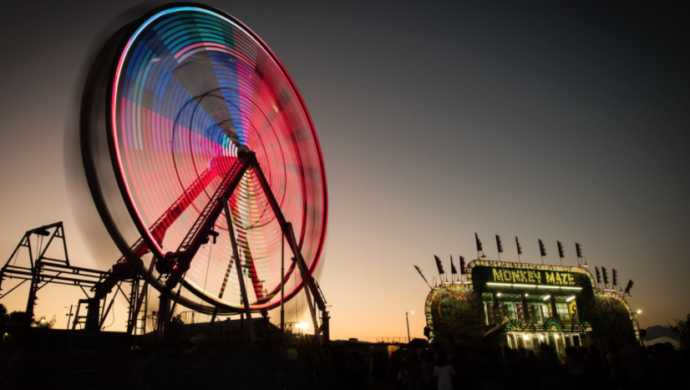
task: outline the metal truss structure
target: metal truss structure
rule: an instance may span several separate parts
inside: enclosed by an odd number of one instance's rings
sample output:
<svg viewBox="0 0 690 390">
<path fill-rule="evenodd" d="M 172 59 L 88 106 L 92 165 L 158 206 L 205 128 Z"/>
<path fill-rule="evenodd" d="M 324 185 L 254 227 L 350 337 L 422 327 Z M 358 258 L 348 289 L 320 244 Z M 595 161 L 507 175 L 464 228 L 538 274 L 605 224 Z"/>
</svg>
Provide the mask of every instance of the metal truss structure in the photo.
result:
<svg viewBox="0 0 690 390">
<path fill-rule="evenodd" d="M 38 292 L 49 284 L 54 284 L 79 287 L 86 296 L 89 303 L 89 310 L 84 322 L 86 328 L 90 330 L 100 330 L 112 308 L 115 298 L 119 292 L 129 303 L 129 314 L 127 331 L 130 335 L 135 330 L 139 304 L 145 296 L 146 285 L 141 286 L 141 279 L 135 271 L 125 272 L 104 271 L 74 266 L 70 262 L 67 249 L 64 227 L 62 221 L 26 231 L 10 257 L 0 270 L 0 293 L 6 279 L 18 279 L 19 283 L 0 295 L 0 300 L 27 282 L 29 287 L 24 327 L 29 327 L 32 323 Z M 105 281 L 116 279 L 110 286 L 110 291 L 105 291 L 102 287 Z M 124 287 L 129 283 L 129 292 L 125 293 Z M 75 317 L 74 324 L 78 323 L 79 319 Z M 114 272 L 118 275 L 113 278 Z M 114 290 L 114 294 L 108 296 Z"/>
</svg>

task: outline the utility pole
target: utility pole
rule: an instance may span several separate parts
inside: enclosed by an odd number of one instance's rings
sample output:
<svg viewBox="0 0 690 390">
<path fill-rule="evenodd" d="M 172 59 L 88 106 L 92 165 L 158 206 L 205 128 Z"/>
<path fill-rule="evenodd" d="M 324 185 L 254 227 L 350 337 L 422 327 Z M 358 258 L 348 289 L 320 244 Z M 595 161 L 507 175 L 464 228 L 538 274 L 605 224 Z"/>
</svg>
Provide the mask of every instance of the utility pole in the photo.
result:
<svg viewBox="0 0 690 390">
<path fill-rule="evenodd" d="M 65 329 L 70 329 L 70 323 L 72 315 L 73 305 L 70 305 L 69 309 L 69 314 L 66 314 L 67 317 L 68 315 L 67 328 Z M 65 308 L 67 308 L 66 305 Z"/>
<path fill-rule="evenodd" d="M 280 324 L 283 341 L 285 336 L 285 325 L 284 318 L 285 320 L 284 305 L 284 280 L 285 276 L 284 271 L 284 247 L 285 239 L 284 234 L 281 238 L 281 303 L 280 320 Z"/>
</svg>

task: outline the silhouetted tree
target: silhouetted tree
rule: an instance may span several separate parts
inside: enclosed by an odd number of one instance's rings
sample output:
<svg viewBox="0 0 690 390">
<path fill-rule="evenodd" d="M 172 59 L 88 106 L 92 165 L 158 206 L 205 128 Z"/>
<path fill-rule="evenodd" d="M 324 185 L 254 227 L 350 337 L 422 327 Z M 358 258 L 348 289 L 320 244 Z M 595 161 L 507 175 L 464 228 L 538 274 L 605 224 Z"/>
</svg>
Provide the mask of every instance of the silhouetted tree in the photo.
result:
<svg viewBox="0 0 690 390">
<path fill-rule="evenodd" d="M 7 323 L 8 325 L 21 326 L 25 324 L 26 318 L 26 313 L 22 311 L 13 311 L 8 315 L 8 319 Z"/>
<path fill-rule="evenodd" d="M 4 325 L 21 326 L 25 325 L 26 321 L 26 313 L 22 311 L 14 311 L 8 314 L 6 307 L 2 304 L 0 304 L 0 325 Z M 47 320 L 45 316 L 41 316 L 38 320 L 32 320 L 31 325 L 38 328 L 51 328 L 55 325 L 56 321 L 55 315 L 51 320 Z"/>
<path fill-rule="evenodd" d="M 9 319 L 6 307 L 2 304 L 0 304 L 0 325 L 3 325 L 7 323 Z"/>
<path fill-rule="evenodd" d="M 674 326 L 669 324 L 669 328 L 674 332 L 680 336 L 680 342 L 683 349 L 690 352 L 690 314 L 688 314 L 686 320 L 675 319 L 676 325 Z"/>
<path fill-rule="evenodd" d="M 33 321 L 33 325 L 38 328 L 44 328 L 48 329 L 52 328 L 55 325 L 56 321 L 55 315 L 50 321 L 46 320 L 46 316 L 43 316 L 37 320 Z"/>
</svg>

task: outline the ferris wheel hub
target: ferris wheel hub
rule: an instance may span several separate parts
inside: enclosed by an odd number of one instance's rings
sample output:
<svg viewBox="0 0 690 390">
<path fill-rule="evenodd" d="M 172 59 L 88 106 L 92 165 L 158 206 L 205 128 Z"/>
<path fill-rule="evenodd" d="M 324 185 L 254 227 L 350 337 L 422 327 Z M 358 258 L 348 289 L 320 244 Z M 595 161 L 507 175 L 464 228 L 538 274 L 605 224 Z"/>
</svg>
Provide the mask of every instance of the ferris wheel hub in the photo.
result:
<svg viewBox="0 0 690 390">
<path fill-rule="evenodd" d="M 248 156 L 251 154 L 253 155 L 254 153 L 248 146 L 244 145 L 239 145 L 237 148 L 237 157 L 239 158 L 243 158 Z"/>
</svg>

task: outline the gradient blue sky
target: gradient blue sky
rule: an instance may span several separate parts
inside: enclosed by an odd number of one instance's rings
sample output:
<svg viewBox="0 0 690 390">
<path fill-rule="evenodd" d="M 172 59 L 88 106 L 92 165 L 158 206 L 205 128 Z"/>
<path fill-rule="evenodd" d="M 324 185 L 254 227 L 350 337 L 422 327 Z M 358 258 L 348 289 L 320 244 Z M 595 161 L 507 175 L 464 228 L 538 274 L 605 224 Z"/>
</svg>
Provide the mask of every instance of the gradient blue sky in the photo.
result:
<svg viewBox="0 0 690 390">
<path fill-rule="evenodd" d="M 556 239 L 565 243 L 567 265 L 575 265 L 574 242 L 580 242 L 590 264 L 618 269 L 621 281 L 635 280 L 631 307 L 644 309 L 641 327 L 665 323 L 690 313 L 687 279 L 690 272 L 688 257 L 690 102 L 688 13 L 674 2 L 631 5 L 623 1 L 558 3 L 534 2 L 427 3 L 398 1 L 333 3 L 313 1 L 207 1 L 243 21 L 268 43 L 293 77 L 311 112 L 323 149 L 330 191 L 330 215 L 325 264 L 319 281 L 332 308 L 332 337 L 369 339 L 406 336 L 405 311 L 415 310 L 409 321 L 413 337 L 422 335 L 424 301 L 429 290 L 412 266 L 418 264 L 429 278 L 435 274 L 434 253 L 447 262 L 448 254 L 474 259 L 474 232 L 480 233 L 488 258 L 496 258 L 493 234 L 504 237 L 504 260 L 517 260 L 513 236 L 521 239 L 525 261 L 539 262 L 537 239 L 545 240 L 550 263 L 557 263 Z M 0 17 L 0 33 L 4 40 L 0 74 L 0 193 L 0 259 L 4 261 L 27 229 L 63 219 L 74 264 L 107 269 L 119 256 L 96 217 L 79 170 L 77 102 L 89 58 L 108 34 L 138 13 L 125 11 L 150 7 L 135 1 L 101 2 L 67 0 L 59 2 L 18 2 L 5 5 Z M 37 315 L 56 316 L 64 327 L 65 306 L 76 303 L 78 293 L 50 287 L 41 292 Z M 17 291 L 0 302 L 13 309 L 24 310 L 25 292 Z M 112 328 L 124 327 L 123 307 Z"/>
</svg>

